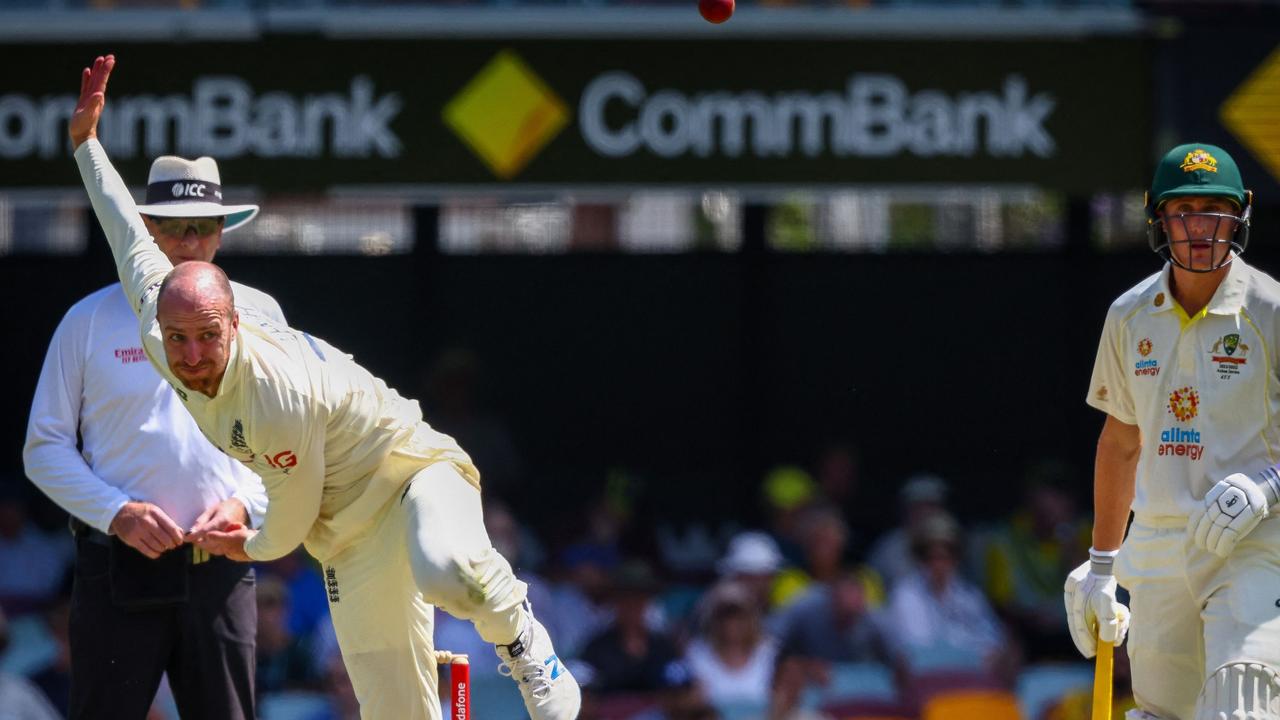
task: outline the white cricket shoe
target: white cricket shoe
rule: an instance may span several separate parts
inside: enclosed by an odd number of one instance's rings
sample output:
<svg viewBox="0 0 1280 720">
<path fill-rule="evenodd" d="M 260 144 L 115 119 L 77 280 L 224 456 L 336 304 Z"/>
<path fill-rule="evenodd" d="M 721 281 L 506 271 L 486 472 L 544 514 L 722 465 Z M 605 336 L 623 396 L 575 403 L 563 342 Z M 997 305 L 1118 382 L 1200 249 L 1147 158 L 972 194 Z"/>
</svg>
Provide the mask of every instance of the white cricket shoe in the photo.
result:
<svg viewBox="0 0 1280 720">
<path fill-rule="evenodd" d="M 501 661 L 498 670 L 500 674 L 511 677 L 517 682 L 531 720 L 576 720 L 581 704 L 581 692 L 577 681 L 556 654 L 546 629 L 527 611 L 525 629 L 511 645 L 496 645 L 495 649 Z"/>
</svg>

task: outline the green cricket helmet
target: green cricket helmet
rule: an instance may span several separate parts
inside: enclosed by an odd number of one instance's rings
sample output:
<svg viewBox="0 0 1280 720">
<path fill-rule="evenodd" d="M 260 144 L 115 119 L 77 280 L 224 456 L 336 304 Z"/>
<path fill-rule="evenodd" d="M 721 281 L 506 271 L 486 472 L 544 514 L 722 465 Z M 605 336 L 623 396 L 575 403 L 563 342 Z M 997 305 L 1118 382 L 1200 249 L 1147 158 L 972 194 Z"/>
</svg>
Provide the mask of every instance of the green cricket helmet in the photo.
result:
<svg viewBox="0 0 1280 720">
<path fill-rule="evenodd" d="M 1151 187 L 1144 200 L 1144 207 L 1147 217 L 1149 246 L 1167 261 L 1192 272 L 1210 272 L 1227 264 L 1235 256 L 1241 255 L 1247 247 L 1252 207 L 1252 192 L 1245 189 L 1237 164 L 1226 151 L 1215 145 L 1194 143 L 1176 146 L 1158 162 Z M 1173 216 L 1157 214 L 1168 200 L 1187 196 L 1220 197 L 1231 200 L 1239 210 L 1239 214 L 1204 212 L 1182 213 Z M 1210 258 L 1217 257 L 1216 246 L 1229 243 L 1231 251 L 1201 267 L 1184 265 L 1170 249 L 1174 243 L 1210 243 L 1215 249 Z M 1187 219 L 1201 217 L 1214 220 L 1213 231 L 1206 237 L 1192 237 Z M 1168 228 L 1170 222 L 1182 223 L 1184 240 L 1171 240 Z"/>
</svg>

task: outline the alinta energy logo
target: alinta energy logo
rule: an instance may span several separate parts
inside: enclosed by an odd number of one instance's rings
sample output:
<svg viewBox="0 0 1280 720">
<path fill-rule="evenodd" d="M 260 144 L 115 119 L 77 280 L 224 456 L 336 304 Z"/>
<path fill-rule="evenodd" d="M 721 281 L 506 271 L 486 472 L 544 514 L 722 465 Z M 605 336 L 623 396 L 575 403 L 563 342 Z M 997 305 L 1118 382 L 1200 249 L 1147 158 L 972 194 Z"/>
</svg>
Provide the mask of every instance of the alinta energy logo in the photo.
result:
<svg viewBox="0 0 1280 720">
<path fill-rule="evenodd" d="M 1193 461 L 1200 460 L 1205 447 L 1201 442 L 1201 434 L 1194 428 L 1172 427 L 1161 431 L 1160 436 L 1161 443 L 1156 450 L 1159 456 L 1185 457 Z M 1193 387 L 1183 387 L 1172 392 L 1169 397 L 1168 410 L 1180 423 L 1186 423 L 1198 417 L 1199 395 Z"/>
<path fill-rule="evenodd" d="M 1134 376 L 1157 376 L 1159 372 L 1158 360 L 1147 357 L 1153 352 L 1153 346 L 1152 341 L 1148 338 L 1142 338 L 1137 345 L 1137 350 L 1141 358 L 1135 364 Z"/>
<path fill-rule="evenodd" d="M 514 51 L 504 50 L 496 55 L 444 108 L 443 115 L 446 123 L 499 179 L 508 180 L 518 174 L 569 122 L 569 110 L 561 99 Z"/>
<path fill-rule="evenodd" d="M 1197 391 L 1189 386 L 1172 391 L 1169 398 L 1168 410 L 1179 422 L 1188 422 L 1198 416 L 1199 395 Z"/>
</svg>

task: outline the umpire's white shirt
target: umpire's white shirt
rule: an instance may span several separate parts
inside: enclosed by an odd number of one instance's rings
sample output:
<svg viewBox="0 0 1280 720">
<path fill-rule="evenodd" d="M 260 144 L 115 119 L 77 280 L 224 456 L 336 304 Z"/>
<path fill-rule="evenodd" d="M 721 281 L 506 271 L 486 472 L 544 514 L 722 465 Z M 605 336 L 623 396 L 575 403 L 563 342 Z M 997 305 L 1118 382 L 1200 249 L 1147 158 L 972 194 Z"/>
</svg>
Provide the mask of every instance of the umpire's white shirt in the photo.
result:
<svg viewBox="0 0 1280 720">
<path fill-rule="evenodd" d="M 66 511 L 104 533 L 125 502 L 144 501 L 157 505 L 182 528 L 190 528 L 200 512 L 232 496 L 243 501 L 255 526 L 261 526 L 267 498 L 259 476 L 208 443 L 170 386 L 152 367 L 141 346 L 137 320 L 119 283 L 86 296 L 69 310 L 55 332 L 42 369 L 31 412 L 24 455 L 26 471 L 31 480 Z M 233 282 L 236 306 L 253 309 L 283 322 L 279 305 L 267 294 Z"/>
<path fill-rule="evenodd" d="M 1277 462 L 1280 442 L 1280 392 L 1276 339 L 1280 332 L 1280 283 L 1236 258 L 1207 307 L 1191 318 L 1176 304 L 1169 288 L 1170 266 L 1144 280 L 1117 299 L 1108 312 L 1088 394 L 1088 404 L 1140 429 L 1142 445 L 1136 475 L 1135 515 L 1146 524 L 1181 527 L 1211 487 L 1232 472 L 1254 473 Z"/>
</svg>

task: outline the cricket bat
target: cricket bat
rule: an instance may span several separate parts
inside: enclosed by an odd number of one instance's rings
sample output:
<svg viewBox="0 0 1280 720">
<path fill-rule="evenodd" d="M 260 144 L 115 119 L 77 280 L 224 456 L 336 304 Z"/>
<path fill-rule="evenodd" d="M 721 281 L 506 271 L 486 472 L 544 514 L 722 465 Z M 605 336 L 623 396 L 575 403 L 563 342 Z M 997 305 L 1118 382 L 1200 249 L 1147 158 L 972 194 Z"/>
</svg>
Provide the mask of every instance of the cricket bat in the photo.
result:
<svg viewBox="0 0 1280 720">
<path fill-rule="evenodd" d="M 1095 663 L 1095 673 L 1092 700 L 1092 707 L 1091 720 L 1112 720 L 1113 654 L 1114 648 L 1111 642 L 1098 639 Z"/>
</svg>

